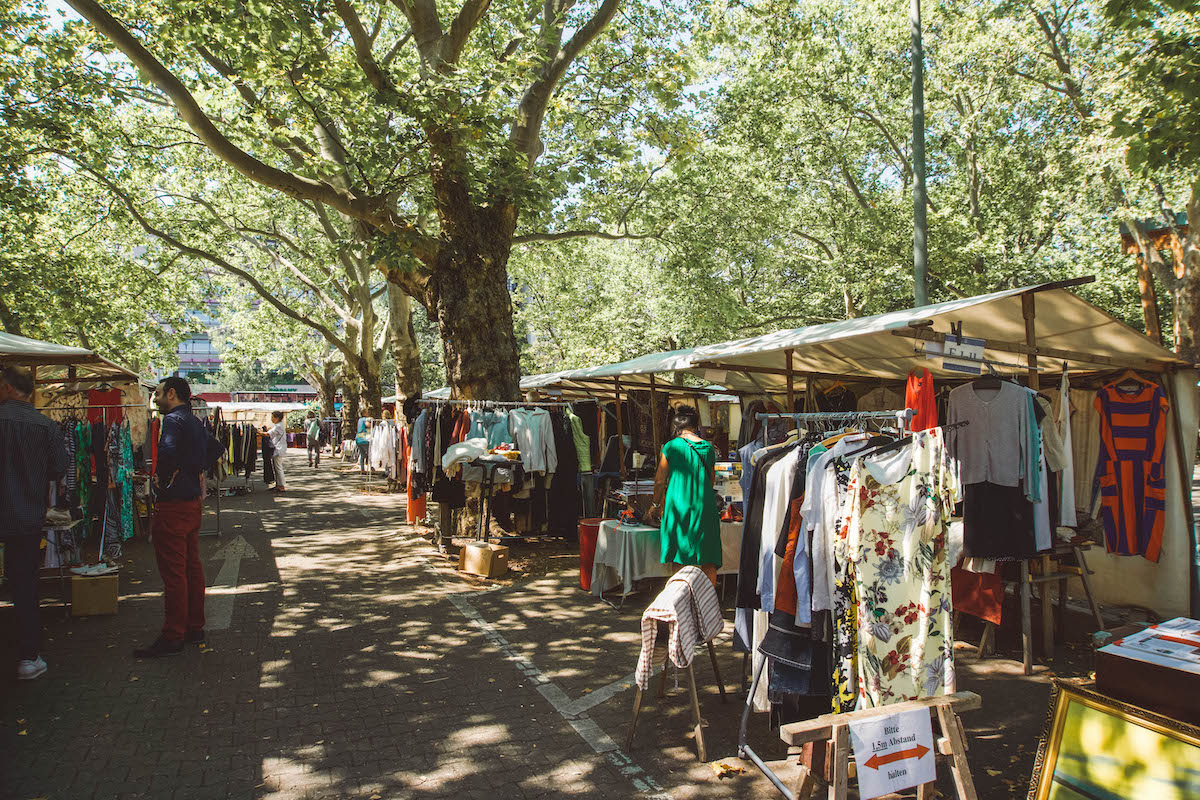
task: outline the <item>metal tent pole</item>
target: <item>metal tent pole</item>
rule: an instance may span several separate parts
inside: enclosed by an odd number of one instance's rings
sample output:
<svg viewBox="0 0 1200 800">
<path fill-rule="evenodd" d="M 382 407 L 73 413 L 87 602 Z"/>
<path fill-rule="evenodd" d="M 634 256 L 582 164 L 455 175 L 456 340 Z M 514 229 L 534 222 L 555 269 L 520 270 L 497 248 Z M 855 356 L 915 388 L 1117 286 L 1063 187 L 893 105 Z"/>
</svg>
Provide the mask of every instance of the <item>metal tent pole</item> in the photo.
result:
<svg viewBox="0 0 1200 800">
<path fill-rule="evenodd" d="M 914 218 L 913 252 L 914 256 L 914 300 L 917 307 L 928 305 L 927 226 L 924 90 L 923 80 L 924 62 L 920 0 L 911 0 L 910 12 L 911 22 L 913 121 L 912 141 L 914 186 L 913 190 Z"/>
</svg>

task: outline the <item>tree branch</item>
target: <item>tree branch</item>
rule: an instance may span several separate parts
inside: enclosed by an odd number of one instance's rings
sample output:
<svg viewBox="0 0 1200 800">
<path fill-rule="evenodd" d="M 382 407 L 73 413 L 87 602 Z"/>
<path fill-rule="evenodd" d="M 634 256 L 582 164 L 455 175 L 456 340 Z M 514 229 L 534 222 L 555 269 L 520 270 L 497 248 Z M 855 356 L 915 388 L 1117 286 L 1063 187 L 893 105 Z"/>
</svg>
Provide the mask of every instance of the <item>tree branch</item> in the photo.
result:
<svg viewBox="0 0 1200 800">
<path fill-rule="evenodd" d="M 170 234 L 155 227 L 143 216 L 129 196 L 114 183 L 90 167 L 83 166 L 84 170 L 121 200 L 133 218 L 146 233 L 155 237 L 184 254 L 210 263 L 244 280 L 267 302 L 282 314 L 315 330 L 350 359 L 357 358 L 353 350 L 338 338 L 332 330 L 323 324 L 297 312 L 288 304 L 280 300 L 250 273 L 239 268 L 217 255 L 185 244 Z"/>
<path fill-rule="evenodd" d="M 418 52 L 424 67 L 429 70 L 440 72 L 442 68 L 440 51 L 443 33 L 436 6 L 435 0 L 391 0 L 405 15 L 409 22 L 416 41 Z"/>
<path fill-rule="evenodd" d="M 530 168 L 541 154 L 540 134 L 547 106 L 557 85 L 575 59 L 603 30 L 611 21 L 620 6 L 621 0 L 603 0 L 591 18 L 579 28 L 569 41 L 544 65 L 538 78 L 533 81 L 522 97 L 510 135 L 510 140 L 519 152 L 526 154 Z"/>
<path fill-rule="evenodd" d="M 238 232 L 237 227 L 225 219 L 212 204 L 197 196 L 187 196 L 182 198 L 201 206 L 221 225 L 245 242 L 261 252 L 276 264 L 285 268 L 295 276 L 304 286 L 341 317 L 344 321 L 351 318 L 351 314 L 331 298 L 292 262 L 254 238 Z"/>
<path fill-rule="evenodd" d="M 829 245 L 817 238 L 801 231 L 797 230 L 790 231 L 795 235 L 819 246 L 827 255 L 831 263 L 836 260 L 834 253 Z"/>
<path fill-rule="evenodd" d="M 462 8 L 451 24 L 449 32 L 442 45 L 442 58 L 446 64 L 457 64 L 469 36 L 486 13 L 491 4 L 491 0 L 466 0 Z"/>
<path fill-rule="evenodd" d="M 372 37 L 366 32 L 359 17 L 350 0 L 334 0 L 335 8 L 345 24 L 353 45 L 357 62 L 373 88 L 380 92 L 389 92 L 393 89 L 391 81 L 376 62 L 372 52 Z"/>
<path fill-rule="evenodd" d="M 403 47 L 412 37 L 412 32 L 411 30 L 403 36 L 397 39 L 396 41 L 380 62 L 381 68 L 387 68 L 399 53 Z"/>
<path fill-rule="evenodd" d="M 656 239 L 661 237 L 661 232 L 645 234 L 615 234 L 604 231 L 592 230 L 575 230 L 560 232 L 547 232 L 521 235 L 513 237 L 512 244 L 522 244 L 554 242 L 582 238 L 593 238 L 613 241 L 622 240 L 633 240 Z"/>
<path fill-rule="evenodd" d="M 364 197 L 331 185 L 272 167 L 239 148 L 220 131 L 180 80 L 144 47 L 129 31 L 95 0 L 68 0 L 69 4 L 128 57 L 135 67 L 141 71 L 170 98 L 180 116 L 214 154 L 251 180 L 295 198 L 323 203 L 347 215 L 368 222 L 383 231 L 397 233 L 418 258 L 431 261 L 437 256 L 437 243 L 397 216 L 389 207 L 385 197 Z"/>
<path fill-rule="evenodd" d="M 263 106 L 263 100 L 257 96 L 248 84 L 237 76 L 236 70 L 227 62 L 220 58 L 203 46 L 198 46 L 197 51 L 206 62 L 219 74 L 233 84 L 249 108 L 254 109 Z M 264 110 L 264 118 L 273 130 L 283 133 L 287 137 L 288 145 L 277 144 L 290 158 L 295 166 L 302 166 L 305 162 L 305 156 L 316 157 L 316 151 L 300 138 L 290 133 L 286 124 L 277 116 Z"/>
</svg>

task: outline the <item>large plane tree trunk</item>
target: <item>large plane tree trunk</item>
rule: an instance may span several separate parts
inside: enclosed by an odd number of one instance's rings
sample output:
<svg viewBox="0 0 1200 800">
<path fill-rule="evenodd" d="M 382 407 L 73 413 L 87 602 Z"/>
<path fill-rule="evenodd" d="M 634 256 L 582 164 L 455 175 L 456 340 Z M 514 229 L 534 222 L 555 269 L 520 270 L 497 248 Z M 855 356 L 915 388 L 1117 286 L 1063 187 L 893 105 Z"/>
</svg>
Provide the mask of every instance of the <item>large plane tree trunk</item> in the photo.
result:
<svg viewBox="0 0 1200 800">
<path fill-rule="evenodd" d="M 455 207 L 443 215 L 444 239 L 430 281 L 430 296 L 443 344 L 448 382 L 453 396 L 465 399 L 508 401 L 519 399 L 519 352 L 513 325 L 514 316 L 508 281 L 507 268 L 517 216 L 516 208 L 510 203 L 500 202 L 494 206 L 479 208 L 467 202 Z"/>
</svg>

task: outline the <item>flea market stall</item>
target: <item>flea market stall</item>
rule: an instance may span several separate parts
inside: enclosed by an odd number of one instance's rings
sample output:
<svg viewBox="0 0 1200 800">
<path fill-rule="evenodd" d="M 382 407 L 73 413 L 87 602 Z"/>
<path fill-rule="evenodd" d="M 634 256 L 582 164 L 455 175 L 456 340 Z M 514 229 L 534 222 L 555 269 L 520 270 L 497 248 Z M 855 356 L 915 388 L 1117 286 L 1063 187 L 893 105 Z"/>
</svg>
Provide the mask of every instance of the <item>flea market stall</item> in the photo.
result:
<svg viewBox="0 0 1200 800">
<path fill-rule="evenodd" d="M 1104 447 L 1101 419 L 1105 412 L 1097 408 L 1097 390 L 1133 369 L 1143 381 L 1159 385 L 1166 406 L 1161 431 L 1153 431 L 1161 460 L 1162 533 L 1160 549 L 1147 553 L 1107 552 L 1090 558 L 1092 589 L 1101 602 L 1148 607 L 1168 617 L 1195 608 L 1194 541 L 1190 499 L 1191 469 L 1195 459 L 1197 406 L 1195 370 L 1172 353 L 1057 283 L 956 300 L 921 308 L 779 332 L 698 349 L 691 364 L 719 381 L 723 371 L 756 376 L 765 386 L 782 387 L 790 395 L 804 387 L 805 407 L 824 410 L 846 399 L 832 396 L 831 391 L 852 391 L 861 399 L 877 388 L 902 398 L 910 377 L 928 370 L 936 394 L 969 382 L 972 370 L 1018 378 L 1051 397 L 1057 418 L 1062 418 L 1064 384 L 1072 427 L 1074 504 L 1081 519 L 1096 516 L 1103 493 L 1092 490 L 1103 476 L 1095 474 Z M 956 333 L 967 347 L 959 350 L 975 362 L 946 355 L 958 347 Z M 1116 476 L 1124 488 L 1133 481 Z"/>
<path fill-rule="evenodd" d="M 1055 627 L 1063 626 L 1066 586 L 1091 600 L 1097 628 L 1104 628 L 1096 603 L 1147 607 L 1167 617 L 1196 609 L 1195 538 L 1190 493 L 1197 429 L 1196 371 L 1176 355 L 1068 290 L 1078 281 L 1019 288 L 902 311 L 777 332 L 643 359 L 710 382 L 780 400 L 778 413 L 746 412 L 739 438 L 745 516 L 738 567 L 734 646 L 756 658 L 748 709 L 771 710 L 789 744 L 814 743 L 857 710 L 946 699 L 966 710 L 980 700 L 955 691 L 953 633 L 957 614 L 968 613 L 998 625 L 1007 590 L 1020 599 L 1024 669 L 1030 674 L 1034 650 L 1031 601 L 1040 592 L 1043 651 L 1052 655 Z M 745 738 L 745 717 L 739 746 L 758 763 Z M 1184 692 L 1187 684 L 1176 679 L 1166 692 Z M 823 706 L 829 715 L 806 721 Z M 1051 594 L 1058 587 L 1058 615 Z"/>
<path fill-rule="evenodd" d="M 0 365 L 16 365 L 30 369 L 35 385 L 34 406 L 60 425 L 68 455 L 68 474 L 48 488 L 52 508 L 57 508 L 55 523 L 44 528 L 43 568 L 52 571 L 64 585 L 64 595 L 74 614 L 115 613 L 117 597 L 116 563 L 125 541 L 148 528 L 153 506 L 150 490 L 150 392 L 135 373 L 86 348 L 70 347 L 0 332 Z M 65 589 L 68 573 L 73 571 L 70 594 Z"/>
</svg>

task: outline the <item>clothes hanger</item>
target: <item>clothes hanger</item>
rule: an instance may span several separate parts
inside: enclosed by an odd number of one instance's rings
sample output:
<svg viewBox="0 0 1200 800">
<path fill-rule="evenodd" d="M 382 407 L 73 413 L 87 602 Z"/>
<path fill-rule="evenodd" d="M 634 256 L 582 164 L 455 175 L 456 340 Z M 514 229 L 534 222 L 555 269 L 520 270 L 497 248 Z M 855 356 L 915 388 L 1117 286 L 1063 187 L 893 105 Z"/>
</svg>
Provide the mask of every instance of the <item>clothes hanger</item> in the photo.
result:
<svg viewBox="0 0 1200 800">
<path fill-rule="evenodd" d="M 1113 386 L 1120 391 L 1128 392 L 1135 389 L 1140 390 L 1150 383 L 1131 369 L 1128 369 L 1114 380 L 1106 386 Z"/>
<path fill-rule="evenodd" d="M 977 389 L 996 390 L 1002 388 L 1002 378 L 989 361 L 984 360 L 983 364 L 988 369 L 989 373 L 985 375 L 981 375 L 971 381 L 972 386 Z"/>
</svg>

